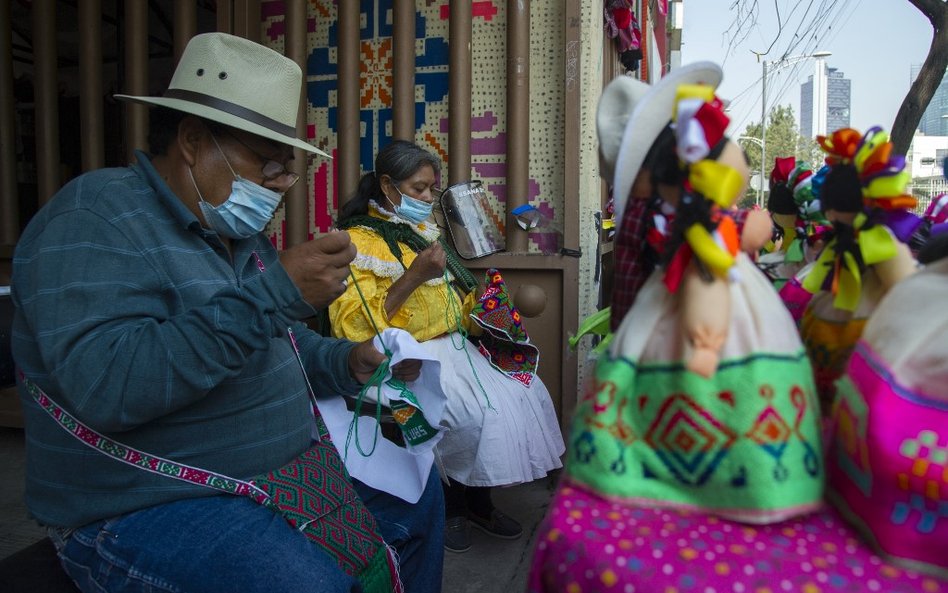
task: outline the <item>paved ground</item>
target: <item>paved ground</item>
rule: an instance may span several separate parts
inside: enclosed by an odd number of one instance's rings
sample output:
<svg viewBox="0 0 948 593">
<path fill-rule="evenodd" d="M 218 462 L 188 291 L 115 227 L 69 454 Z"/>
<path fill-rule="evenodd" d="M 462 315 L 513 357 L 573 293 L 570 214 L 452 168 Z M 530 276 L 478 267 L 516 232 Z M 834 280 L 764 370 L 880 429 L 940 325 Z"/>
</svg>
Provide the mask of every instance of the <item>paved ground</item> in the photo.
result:
<svg viewBox="0 0 948 593">
<path fill-rule="evenodd" d="M 461 554 L 445 552 L 443 593 L 520 593 L 525 591 L 527 574 L 538 524 L 546 512 L 555 484 L 555 477 L 549 477 L 532 483 L 509 488 L 496 488 L 493 495 L 496 506 L 519 521 L 524 526 L 524 536 L 518 540 L 510 541 L 493 538 L 476 529 L 471 529 L 473 549 Z M 24 458 L 22 429 L 0 428 L 0 560 L 45 537 L 44 532 L 29 519 L 22 501 Z"/>
</svg>

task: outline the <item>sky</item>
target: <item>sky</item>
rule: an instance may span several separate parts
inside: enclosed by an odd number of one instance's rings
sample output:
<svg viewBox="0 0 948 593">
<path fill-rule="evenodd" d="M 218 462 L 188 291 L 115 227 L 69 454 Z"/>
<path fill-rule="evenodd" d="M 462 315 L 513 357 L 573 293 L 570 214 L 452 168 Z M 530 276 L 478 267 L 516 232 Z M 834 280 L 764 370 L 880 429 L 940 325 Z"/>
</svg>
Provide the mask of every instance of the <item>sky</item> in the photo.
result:
<svg viewBox="0 0 948 593">
<path fill-rule="evenodd" d="M 752 51 L 770 52 L 762 58 L 773 63 L 783 58 L 828 51 L 833 54 L 825 58 L 827 66 L 839 69 L 851 82 L 851 126 L 862 132 L 875 124 L 889 129 L 910 86 L 910 66 L 924 62 L 932 39 L 932 28 L 927 19 L 906 0 L 692 0 L 684 2 L 684 22 L 682 36 L 682 64 L 708 59 L 723 66 L 724 78 L 717 94 L 723 99 L 732 101 L 728 111 L 732 121 L 729 134 L 739 134 L 747 124 L 760 122 L 762 65 Z M 815 60 L 789 60 L 794 64 L 774 69 L 768 63 L 767 104 L 770 109 L 778 105 L 791 105 L 799 123 L 800 105 L 800 87 L 813 73 Z M 743 39 L 733 39 L 737 16 L 733 7 L 739 4 L 759 6 L 757 22 L 751 27 L 744 27 Z M 810 22 L 816 6 L 832 7 L 831 18 L 810 30 L 798 32 L 800 22 Z M 782 32 L 775 10 L 775 4 L 781 12 Z M 802 18 L 808 4 L 811 8 L 810 17 Z"/>
</svg>

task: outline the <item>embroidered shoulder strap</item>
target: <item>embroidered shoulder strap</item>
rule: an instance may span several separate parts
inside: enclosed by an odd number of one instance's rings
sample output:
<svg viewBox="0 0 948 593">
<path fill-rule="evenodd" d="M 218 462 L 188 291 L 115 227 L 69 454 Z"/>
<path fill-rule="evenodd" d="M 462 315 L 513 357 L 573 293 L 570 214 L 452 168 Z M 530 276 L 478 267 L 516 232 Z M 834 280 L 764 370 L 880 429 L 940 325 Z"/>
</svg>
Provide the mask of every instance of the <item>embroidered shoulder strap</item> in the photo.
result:
<svg viewBox="0 0 948 593">
<path fill-rule="evenodd" d="M 38 386 L 26 377 L 21 370 L 20 375 L 21 381 L 35 401 L 54 419 L 59 426 L 84 444 L 117 460 L 142 470 L 231 494 L 250 497 L 260 504 L 266 504 L 270 498 L 268 494 L 250 482 L 229 477 L 225 475 L 183 464 L 143 452 L 113 440 L 87 426 L 69 414 L 51 398 Z"/>
</svg>

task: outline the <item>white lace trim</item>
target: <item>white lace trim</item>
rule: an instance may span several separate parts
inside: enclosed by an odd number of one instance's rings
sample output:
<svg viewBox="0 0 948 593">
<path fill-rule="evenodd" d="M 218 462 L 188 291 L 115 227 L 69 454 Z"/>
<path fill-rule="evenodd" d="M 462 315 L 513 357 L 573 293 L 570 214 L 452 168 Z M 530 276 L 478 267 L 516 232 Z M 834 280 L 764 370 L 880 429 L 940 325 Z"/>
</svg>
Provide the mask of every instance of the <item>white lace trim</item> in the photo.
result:
<svg viewBox="0 0 948 593">
<path fill-rule="evenodd" d="M 350 265 L 360 270 L 370 272 L 379 277 L 389 278 L 394 281 L 398 279 L 403 275 L 405 270 L 399 262 L 382 260 L 376 257 L 363 254 L 358 254 Z M 424 284 L 430 286 L 438 286 L 444 284 L 444 276 L 426 281 Z M 449 278 L 452 278 L 451 272 L 447 272 Z"/>
</svg>

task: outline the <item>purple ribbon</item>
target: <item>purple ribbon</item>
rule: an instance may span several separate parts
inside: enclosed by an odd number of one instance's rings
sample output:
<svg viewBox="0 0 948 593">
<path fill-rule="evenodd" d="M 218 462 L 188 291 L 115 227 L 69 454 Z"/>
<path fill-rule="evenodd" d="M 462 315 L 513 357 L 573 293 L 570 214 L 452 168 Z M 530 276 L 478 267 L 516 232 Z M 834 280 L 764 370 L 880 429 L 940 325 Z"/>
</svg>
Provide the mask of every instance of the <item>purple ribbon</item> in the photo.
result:
<svg viewBox="0 0 948 593">
<path fill-rule="evenodd" d="M 900 242 L 907 243 L 912 236 L 922 223 L 923 219 L 908 211 L 904 210 L 892 210 L 879 212 L 880 222 L 889 228 Z"/>
</svg>

